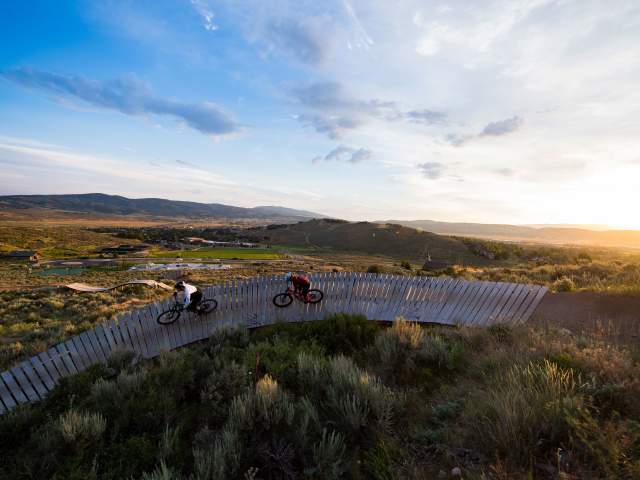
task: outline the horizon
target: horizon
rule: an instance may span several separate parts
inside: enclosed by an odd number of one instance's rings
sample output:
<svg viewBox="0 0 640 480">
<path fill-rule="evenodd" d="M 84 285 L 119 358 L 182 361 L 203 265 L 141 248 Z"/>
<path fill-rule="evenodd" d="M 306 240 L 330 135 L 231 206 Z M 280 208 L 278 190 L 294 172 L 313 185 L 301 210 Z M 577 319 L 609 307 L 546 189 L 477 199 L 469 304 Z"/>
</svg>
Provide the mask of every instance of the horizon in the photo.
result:
<svg viewBox="0 0 640 480">
<path fill-rule="evenodd" d="M 33 0 L 1 6 L 0 30 L 0 195 L 73 193 L 88 188 L 132 198 L 161 198 L 242 206 L 283 206 L 350 220 L 418 220 L 519 225 L 588 225 L 640 230 L 640 220 L 634 208 L 640 201 L 640 61 L 640 4 L 539 0 L 523 2 L 406 2 L 401 5 L 345 0 L 324 3 L 280 1 L 266 5 L 256 0 L 239 2 L 198 0 L 130 2 L 123 0 L 95 3 L 81 0 L 59 4 Z"/>
<path fill-rule="evenodd" d="M 391 218 L 385 219 L 364 220 L 373 223 L 378 223 L 398 221 L 407 222 L 418 222 L 425 221 L 439 223 L 466 224 L 491 225 L 521 227 L 526 227 L 535 229 L 550 228 L 571 228 L 603 232 L 610 231 L 640 231 L 640 229 L 627 229 L 613 225 L 597 224 L 540 224 L 496 223 L 492 224 L 473 221 L 465 221 L 453 222 L 445 220 L 440 220 L 432 218 Z M 123 197 L 118 195 L 101 192 L 89 192 L 79 193 L 78 192 L 65 194 L 16 194 L 8 195 L 0 194 L 0 200 L 5 196 L 49 196 L 72 195 L 95 195 L 118 196 L 132 200 L 164 200 L 180 202 L 185 201 L 180 199 L 156 197 Z M 364 221 L 361 219 L 351 219 L 329 216 L 320 211 L 311 211 L 289 207 L 283 207 L 319 215 L 329 219 L 342 220 L 353 222 Z M 284 206 L 276 205 L 256 204 L 241 208 L 281 208 Z M 223 205 L 233 207 L 237 207 L 237 205 L 223 204 L 216 202 L 197 202 L 195 203 Z"/>
</svg>

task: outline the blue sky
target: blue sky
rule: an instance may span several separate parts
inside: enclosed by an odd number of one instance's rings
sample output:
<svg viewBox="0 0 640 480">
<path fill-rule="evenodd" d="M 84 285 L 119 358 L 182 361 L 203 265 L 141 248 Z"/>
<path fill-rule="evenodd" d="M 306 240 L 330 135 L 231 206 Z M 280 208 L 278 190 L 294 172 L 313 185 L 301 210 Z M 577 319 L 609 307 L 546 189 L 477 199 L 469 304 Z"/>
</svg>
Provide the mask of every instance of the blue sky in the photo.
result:
<svg viewBox="0 0 640 480">
<path fill-rule="evenodd" d="M 105 192 L 135 197 L 151 196 L 248 206 L 272 204 L 309 209 L 348 219 L 415 219 L 523 223 L 599 223 L 640 229 L 636 207 L 640 197 L 640 4 L 635 1 L 544 0 L 414 1 L 387 2 L 350 0 L 309 1 L 119 0 L 60 2 L 23 0 L 3 2 L 0 8 L 0 194 Z"/>
</svg>

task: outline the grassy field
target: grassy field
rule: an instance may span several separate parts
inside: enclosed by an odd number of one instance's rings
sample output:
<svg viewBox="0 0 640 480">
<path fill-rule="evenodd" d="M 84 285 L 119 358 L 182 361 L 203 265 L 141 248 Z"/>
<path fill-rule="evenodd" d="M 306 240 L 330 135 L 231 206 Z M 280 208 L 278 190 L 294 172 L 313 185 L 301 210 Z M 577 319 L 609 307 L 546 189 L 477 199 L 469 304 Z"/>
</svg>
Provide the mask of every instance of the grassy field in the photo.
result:
<svg viewBox="0 0 640 480">
<path fill-rule="evenodd" d="M 385 329 L 361 317 L 338 316 L 306 324 L 277 325 L 252 332 L 220 331 L 200 345 L 145 362 L 133 362 L 127 351 L 114 354 L 107 366 L 97 366 L 66 380 L 40 404 L 22 407 L 0 418 L 0 478 L 201 479 L 408 479 L 461 478 L 482 480 L 569 479 L 631 479 L 640 477 L 640 366 L 633 352 L 556 330 L 519 329 L 423 328 L 400 321 Z"/>
<path fill-rule="evenodd" d="M 187 259 L 201 258 L 204 259 L 228 259 L 251 260 L 274 260 L 283 258 L 283 256 L 278 250 L 272 249 L 248 248 L 214 248 L 210 249 L 186 250 L 160 251 L 153 251 L 152 256 L 157 258 L 166 257 L 168 258 L 173 257 Z"/>
</svg>

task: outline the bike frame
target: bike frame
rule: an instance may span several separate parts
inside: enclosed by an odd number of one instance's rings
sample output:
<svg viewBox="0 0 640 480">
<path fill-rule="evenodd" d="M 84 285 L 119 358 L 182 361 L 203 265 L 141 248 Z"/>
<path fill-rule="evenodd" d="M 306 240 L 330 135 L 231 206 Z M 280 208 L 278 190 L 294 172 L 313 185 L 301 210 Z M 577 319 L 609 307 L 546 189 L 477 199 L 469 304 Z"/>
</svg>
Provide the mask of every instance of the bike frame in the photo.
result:
<svg viewBox="0 0 640 480">
<path fill-rule="evenodd" d="M 306 300 L 306 298 L 293 287 L 288 287 L 287 292 L 300 301 L 305 302 Z"/>
</svg>

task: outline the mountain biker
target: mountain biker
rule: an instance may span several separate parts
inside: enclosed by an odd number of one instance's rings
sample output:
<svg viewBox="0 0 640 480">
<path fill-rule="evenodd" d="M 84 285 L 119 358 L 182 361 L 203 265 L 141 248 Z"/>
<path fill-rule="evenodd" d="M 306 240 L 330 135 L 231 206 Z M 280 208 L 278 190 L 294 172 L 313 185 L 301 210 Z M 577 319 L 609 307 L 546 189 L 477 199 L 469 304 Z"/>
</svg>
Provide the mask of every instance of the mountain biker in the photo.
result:
<svg viewBox="0 0 640 480">
<path fill-rule="evenodd" d="M 311 285 L 309 279 L 306 275 L 288 272 L 285 277 L 287 283 L 291 283 L 296 293 L 301 294 L 306 299 Z"/>
<path fill-rule="evenodd" d="M 176 302 L 181 303 L 186 310 L 196 312 L 203 298 L 203 294 L 198 288 L 183 281 L 180 281 L 175 284 L 174 290 L 175 290 L 173 295 Z M 181 301 L 178 300 L 178 296 L 181 296 Z"/>
</svg>

